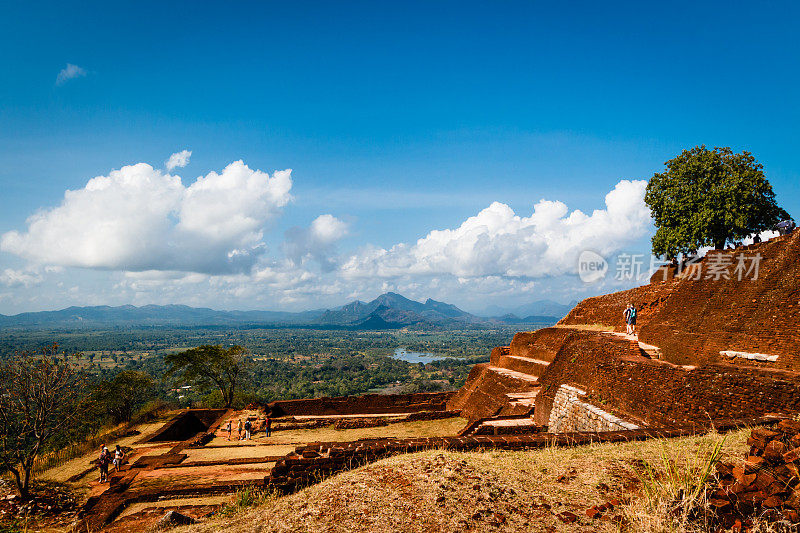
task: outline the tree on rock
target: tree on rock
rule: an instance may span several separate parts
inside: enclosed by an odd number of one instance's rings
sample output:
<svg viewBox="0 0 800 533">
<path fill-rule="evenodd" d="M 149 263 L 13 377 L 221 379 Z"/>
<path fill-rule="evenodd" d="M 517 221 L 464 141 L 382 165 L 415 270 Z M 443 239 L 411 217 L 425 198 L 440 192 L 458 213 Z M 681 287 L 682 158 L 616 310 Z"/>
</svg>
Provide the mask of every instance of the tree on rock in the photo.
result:
<svg viewBox="0 0 800 533">
<path fill-rule="evenodd" d="M 206 388 L 218 388 L 222 396 L 225 407 L 230 407 L 233 402 L 237 383 L 244 364 L 244 356 L 248 350 L 238 345 L 226 349 L 218 345 L 205 345 L 182 352 L 172 353 L 165 355 L 165 361 L 169 368 L 169 375 L 178 374 L 185 380 Z"/>
<path fill-rule="evenodd" d="M 651 211 L 658 230 L 652 240 L 654 254 L 670 258 L 706 246 L 723 249 L 727 242 L 742 239 L 754 233 L 770 229 L 779 221 L 788 217 L 787 213 L 777 205 L 774 193 L 762 170 L 763 166 L 748 152 L 735 153 L 728 147 L 710 149 L 700 146 L 684 152 L 665 163 L 666 171 L 655 174 L 648 183 L 645 200 Z"/>
</svg>

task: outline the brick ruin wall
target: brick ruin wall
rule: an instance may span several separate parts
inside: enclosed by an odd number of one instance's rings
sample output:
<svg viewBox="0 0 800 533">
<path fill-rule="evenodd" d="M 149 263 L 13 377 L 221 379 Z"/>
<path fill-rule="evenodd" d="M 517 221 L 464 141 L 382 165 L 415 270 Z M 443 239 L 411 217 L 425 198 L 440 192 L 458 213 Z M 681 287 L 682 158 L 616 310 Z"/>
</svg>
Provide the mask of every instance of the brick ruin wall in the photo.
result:
<svg viewBox="0 0 800 533">
<path fill-rule="evenodd" d="M 621 419 L 603 409 L 583 401 L 586 391 L 565 384 L 560 386 L 555 395 L 549 417 L 548 432 L 554 433 L 577 432 L 600 432 L 619 431 L 639 429 L 637 425 Z"/>
<path fill-rule="evenodd" d="M 674 428 L 645 428 L 597 433 L 542 433 L 530 435 L 507 435 L 411 438 L 399 439 L 389 438 L 367 439 L 351 442 L 312 443 L 298 447 L 276 463 L 264 480 L 265 484 L 283 492 L 292 492 L 338 472 L 355 468 L 391 455 L 435 449 L 457 451 L 468 451 L 497 449 L 508 450 L 525 450 L 558 446 L 575 446 L 606 442 L 622 442 L 692 435 L 706 429 L 695 427 Z M 776 418 L 758 418 L 754 419 L 720 421 L 716 428 L 721 431 L 776 422 Z"/>
<path fill-rule="evenodd" d="M 638 318 L 639 340 L 660 347 L 665 359 L 680 365 L 699 365 L 722 362 L 731 362 L 740 366 L 757 366 L 800 371 L 800 230 L 793 234 L 735 250 L 711 251 L 700 264 L 701 279 L 695 280 L 685 276 L 659 282 L 656 275 L 653 283 L 630 290 L 584 300 L 561 321 L 561 325 L 600 324 L 615 327 L 617 331 L 624 330 L 622 312 L 629 301 L 642 308 Z M 761 254 L 757 279 L 745 275 L 740 281 L 731 268 L 729 279 L 706 279 L 709 262 L 727 261 L 736 266 L 740 252 L 749 258 Z M 719 352 L 727 350 L 777 355 L 777 361 L 767 363 L 737 358 L 730 360 Z"/>
<path fill-rule="evenodd" d="M 179 413 L 170 420 L 158 431 L 142 442 L 153 442 L 182 441 L 190 438 L 199 433 L 206 432 L 210 426 L 222 416 L 227 411 L 224 409 L 187 409 Z"/>
<path fill-rule="evenodd" d="M 384 395 L 378 394 L 370 394 L 359 396 L 335 397 L 323 397 L 319 398 L 275 401 L 268 405 L 273 416 L 305 416 L 367 414 L 408 413 L 423 411 L 443 411 L 454 392 L 442 392 Z"/>
<path fill-rule="evenodd" d="M 562 328 L 545 328 L 530 332 L 520 332 L 514 335 L 509 347 L 509 355 L 536 359 L 549 362 L 553 359 L 565 340 L 572 332 L 571 330 Z"/>
<path fill-rule="evenodd" d="M 598 406 L 631 423 L 656 427 L 675 427 L 690 424 L 707 425 L 713 420 L 755 417 L 771 413 L 800 413 L 800 374 L 786 371 L 718 364 L 711 364 L 690 369 L 660 361 L 630 357 L 629 342 L 605 334 L 592 332 L 575 332 L 568 339 L 540 381 L 542 388 L 536 400 L 534 419 L 537 424 L 548 425 L 556 394 L 562 384 L 571 384 L 587 392 L 585 402 Z"/>
</svg>

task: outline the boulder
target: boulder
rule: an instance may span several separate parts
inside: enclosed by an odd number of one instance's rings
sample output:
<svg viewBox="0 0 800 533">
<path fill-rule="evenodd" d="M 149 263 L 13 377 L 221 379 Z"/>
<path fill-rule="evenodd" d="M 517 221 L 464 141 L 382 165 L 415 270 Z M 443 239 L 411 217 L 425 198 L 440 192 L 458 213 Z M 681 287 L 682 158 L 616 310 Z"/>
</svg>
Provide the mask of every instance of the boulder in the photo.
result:
<svg viewBox="0 0 800 533">
<path fill-rule="evenodd" d="M 158 522 L 156 528 L 162 530 L 180 526 L 193 524 L 198 522 L 193 518 L 173 510 L 169 510 Z"/>
</svg>

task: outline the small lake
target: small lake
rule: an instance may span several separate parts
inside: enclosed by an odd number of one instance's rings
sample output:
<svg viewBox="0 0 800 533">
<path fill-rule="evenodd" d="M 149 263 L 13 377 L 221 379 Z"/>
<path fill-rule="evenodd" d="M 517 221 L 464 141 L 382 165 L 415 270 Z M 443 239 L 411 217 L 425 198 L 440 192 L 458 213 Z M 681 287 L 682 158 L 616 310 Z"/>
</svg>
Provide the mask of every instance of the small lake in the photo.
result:
<svg viewBox="0 0 800 533">
<path fill-rule="evenodd" d="M 436 354 L 427 353 L 408 351 L 403 348 L 397 348 L 392 355 L 393 358 L 405 361 L 411 363 L 421 363 L 426 364 L 438 360 L 444 359 L 447 357 L 434 355 Z"/>
</svg>

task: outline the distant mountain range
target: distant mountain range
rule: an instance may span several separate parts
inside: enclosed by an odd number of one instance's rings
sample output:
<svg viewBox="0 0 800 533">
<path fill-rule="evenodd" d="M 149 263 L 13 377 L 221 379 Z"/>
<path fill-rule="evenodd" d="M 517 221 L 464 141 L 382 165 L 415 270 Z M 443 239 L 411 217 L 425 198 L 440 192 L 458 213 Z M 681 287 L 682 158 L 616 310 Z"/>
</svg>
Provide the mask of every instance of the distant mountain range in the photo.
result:
<svg viewBox="0 0 800 533">
<path fill-rule="evenodd" d="M 70 307 L 62 310 L 25 313 L 10 316 L 0 315 L 0 328 L 86 328 L 132 326 L 276 326 L 319 327 L 349 329 L 395 329 L 411 326 L 448 328 L 470 326 L 486 326 L 508 324 L 553 324 L 571 308 L 547 307 L 556 313 L 518 315 L 509 313 L 495 317 L 480 317 L 462 310 L 454 305 L 429 299 L 423 303 L 408 299 L 397 293 L 387 292 L 368 302 L 354 301 L 337 308 L 299 312 L 255 311 L 220 311 L 207 308 L 197 308 L 181 305 L 149 305 L 138 307 L 130 305 L 118 306 Z"/>
<path fill-rule="evenodd" d="M 564 304 L 548 300 L 538 300 L 527 304 L 515 307 L 507 308 L 494 305 L 488 307 L 478 315 L 488 317 L 508 315 L 514 315 L 520 317 L 525 317 L 533 315 L 540 316 L 552 316 L 562 318 L 567 315 L 578 302 L 574 301 L 568 304 Z"/>
</svg>

